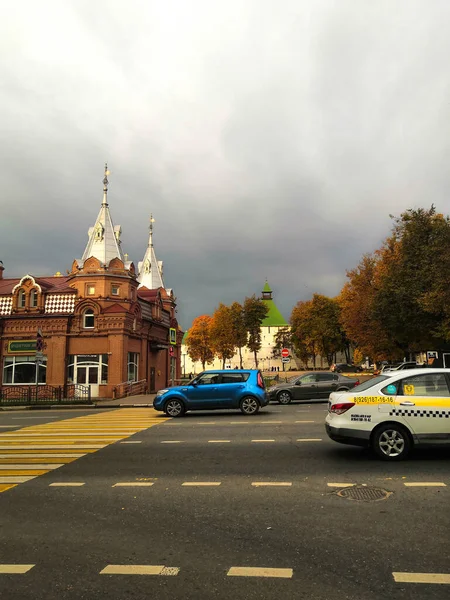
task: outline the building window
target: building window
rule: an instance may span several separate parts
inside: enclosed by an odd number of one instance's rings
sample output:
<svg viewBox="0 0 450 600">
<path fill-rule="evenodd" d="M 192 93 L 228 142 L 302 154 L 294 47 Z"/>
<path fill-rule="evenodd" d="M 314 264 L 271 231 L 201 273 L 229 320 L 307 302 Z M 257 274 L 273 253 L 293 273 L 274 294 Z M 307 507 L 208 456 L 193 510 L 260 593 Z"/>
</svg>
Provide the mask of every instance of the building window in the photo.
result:
<svg viewBox="0 0 450 600">
<path fill-rule="evenodd" d="M 111 288 L 111 294 L 117 296 L 119 295 L 119 289 L 120 289 L 118 285 L 112 285 Z"/>
<path fill-rule="evenodd" d="M 19 356 L 5 357 L 3 369 L 3 384 L 36 384 L 36 368 L 38 369 L 37 378 L 38 383 L 46 383 L 46 378 L 47 358 L 44 356 L 44 362 L 37 367 L 34 356 Z"/>
<path fill-rule="evenodd" d="M 88 285 L 87 288 L 87 295 L 93 296 L 94 294 L 95 296 L 95 286 L 93 285 Z"/>
<path fill-rule="evenodd" d="M 31 290 L 30 299 L 30 305 L 32 308 L 36 308 L 38 305 L 38 294 L 36 289 L 32 289 L 34 290 Z"/>
<path fill-rule="evenodd" d="M 95 324 L 95 321 L 94 312 L 92 309 L 88 309 L 84 312 L 83 319 L 83 327 L 86 329 L 90 329 L 94 328 Z"/>
<path fill-rule="evenodd" d="M 26 298 L 24 290 L 20 289 L 18 295 L 18 307 L 21 308 L 25 308 L 26 302 Z"/>
<path fill-rule="evenodd" d="M 128 353 L 128 381 L 138 381 L 138 372 L 139 354 L 137 353 Z"/>
</svg>

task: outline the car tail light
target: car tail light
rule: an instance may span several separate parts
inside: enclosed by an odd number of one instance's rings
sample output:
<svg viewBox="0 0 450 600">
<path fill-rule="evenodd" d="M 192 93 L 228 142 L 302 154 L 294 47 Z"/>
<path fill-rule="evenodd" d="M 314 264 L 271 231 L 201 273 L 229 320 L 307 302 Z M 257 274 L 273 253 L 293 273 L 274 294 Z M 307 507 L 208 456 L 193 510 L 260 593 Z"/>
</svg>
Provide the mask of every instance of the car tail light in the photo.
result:
<svg viewBox="0 0 450 600">
<path fill-rule="evenodd" d="M 354 387 L 359 386 L 357 385 L 361 385 L 360 384 L 359 378 L 355 383 Z"/>
<path fill-rule="evenodd" d="M 330 408 L 330 412 L 340 415 L 344 413 L 350 409 L 354 406 L 355 406 L 355 403 L 351 402 L 347 402 L 343 403 L 337 403 L 331 406 Z"/>
<path fill-rule="evenodd" d="M 264 379 L 263 378 L 261 372 L 258 372 L 257 377 L 257 385 L 263 389 L 265 389 Z"/>
</svg>

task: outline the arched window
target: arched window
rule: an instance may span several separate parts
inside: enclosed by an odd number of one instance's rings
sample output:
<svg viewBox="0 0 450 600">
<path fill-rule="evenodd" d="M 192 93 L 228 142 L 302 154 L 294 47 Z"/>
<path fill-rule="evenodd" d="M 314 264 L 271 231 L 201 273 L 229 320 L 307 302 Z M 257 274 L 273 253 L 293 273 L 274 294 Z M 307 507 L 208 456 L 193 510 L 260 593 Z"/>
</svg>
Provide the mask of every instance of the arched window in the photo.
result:
<svg viewBox="0 0 450 600">
<path fill-rule="evenodd" d="M 20 289 L 18 295 L 18 307 L 21 308 L 25 308 L 26 302 L 26 298 L 24 290 Z"/>
<path fill-rule="evenodd" d="M 83 327 L 86 329 L 90 329 L 94 328 L 95 324 L 95 320 L 94 313 L 93 309 L 88 309 L 84 312 L 83 317 Z"/>
<path fill-rule="evenodd" d="M 32 289 L 30 295 L 30 307 L 35 308 L 38 306 L 38 294 L 36 289 Z"/>
</svg>

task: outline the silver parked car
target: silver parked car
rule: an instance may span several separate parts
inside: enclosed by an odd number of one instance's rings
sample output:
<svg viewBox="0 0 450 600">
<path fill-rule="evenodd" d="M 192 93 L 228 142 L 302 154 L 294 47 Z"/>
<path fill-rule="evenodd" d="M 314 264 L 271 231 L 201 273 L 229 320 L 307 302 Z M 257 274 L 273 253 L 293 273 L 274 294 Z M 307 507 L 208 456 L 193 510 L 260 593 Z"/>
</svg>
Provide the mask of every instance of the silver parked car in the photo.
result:
<svg viewBox="0 0 450 600">
<path fill-rule="evenodd" d="M 270 401 L 276 401 L 281 404 L 288 404 L 293 401 L 327 400 L 331 392 L 338 391 L 348 391 L 360 383 L 358 378 L 350 378 L 337 373 L 321 372 L 311 372 L 296 377 L 285 383 L 280 383 L 269 388 L 268 393 Z"/>
</svg>

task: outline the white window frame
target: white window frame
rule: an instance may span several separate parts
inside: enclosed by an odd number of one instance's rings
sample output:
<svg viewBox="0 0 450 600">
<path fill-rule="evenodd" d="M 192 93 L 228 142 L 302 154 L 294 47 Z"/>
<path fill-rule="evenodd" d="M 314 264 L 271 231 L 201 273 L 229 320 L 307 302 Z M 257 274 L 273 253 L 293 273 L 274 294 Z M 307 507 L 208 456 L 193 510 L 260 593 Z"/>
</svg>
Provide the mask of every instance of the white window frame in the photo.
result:
<svg viewBox="0 0 450 600">
<path fill-rule="evenodd" d="M 84 311 L 83 316 L 83 328 L 86 329 L 94 329 L 95 327 L 95 314 L 92 308 L 89 308 Z M 92 325 L 87 325 L 86 322 L 88 317 L 92 317 L 93 323 Z"/>
</svg>

